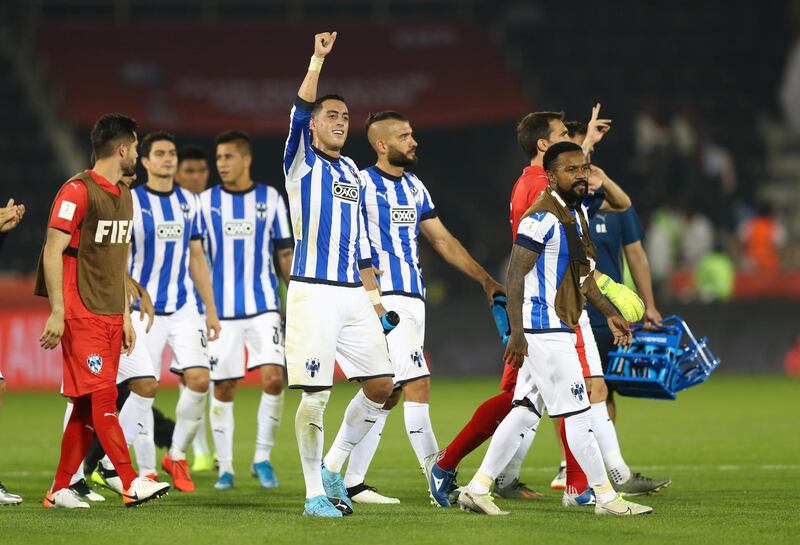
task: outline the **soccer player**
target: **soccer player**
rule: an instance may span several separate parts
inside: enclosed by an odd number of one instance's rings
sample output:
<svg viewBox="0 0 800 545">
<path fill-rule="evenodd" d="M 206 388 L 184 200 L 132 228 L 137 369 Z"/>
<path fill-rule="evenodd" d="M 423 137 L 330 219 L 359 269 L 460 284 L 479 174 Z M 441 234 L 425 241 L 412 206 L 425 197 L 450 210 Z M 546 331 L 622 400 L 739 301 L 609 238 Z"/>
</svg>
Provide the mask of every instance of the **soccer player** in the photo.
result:
<svg viewBox="0 0 800 545">
<path fill-rule="evenodd" d="M 456 469 L 460 461 L 492 435 L 499 424 L 510 411 L 518 370 L 505 365 L 501 385 L 501 393 L 489 399 L 479 406 L 468 423 L 440 454 L 430 473 L 429 486 L 432 496 L 439 505 L 449 505 L 448 497 L 454 484 Z M 551 145 L 568 140 L 568 132 L 563 122 L 563 112 L 552 112 L 544 111 L 527 114 L 517 125 L 517 141 L 530 161 L 513 187 L 510 206 L 510 220 L 513 238 L 523 214 L 547 187 L 548 183 L 543 166 L 543 155 Z M 498 476 L 494 493 L 504 498 L 536 499 L 543 496 L 519 481 L 521 466 L 535 435 L 531 433 L 526 435 L 517 453 L 503 472 Z M 600 104 L 593 108 L 588 135 L 584 144 L 584 150 L 587 154 L 603 137 L 608 130 L 611 120 L 599 118 Z M 625 209 L 627 197 L 616 185 L 606 192 L 607 206 Z M 560 435 L 556 426 L 556 436 Z"/>
<path fill-rule="evenodd" d="M 225 326 L 217 342 L 210 347 L 211 376 L 214 386 L 211 402 L 210 419 L 219 466 L 218 491 L 234 487 L 233 450 L 234 417 L 233 408 L 236 383 L 245 375 L 245 347 L 248 353 L 247 370 L 258 369 L 263 390 L 257 414 L 256 448 L 251 470 L 263 488 L 273 488 L 279 485 L 269 458 L 283 409 L 284 350 L 276 268 L 288 283 L 290 273 L 293 242 L 284 199 L 276 189 L 253 181 L 250 174 L 252 160 L 251 143 L 248 134 L 238 131 L 228 131 L 217 136 L 216 164 L 222 183 L 202 193 L 200 198 L 211 267 L 214 299 Z"/>
<path fill-rule="evenodd" d="M 176 489 L 187 492 L 195 491 L 186 460 L 186 451 L 197 431 L 204 408 L 210 380 L 207 342 L 216 340 L 221 329 L 212 294 L 209 271 L 202 245 L 203 231 L 198 197 L 175 184 L 174 176 L 177 165 L 177 155 L 174 137 L 168 133 L 158 132 L 146 135 L 142 141 L 142 164 L 147 172 L 147 182 L 133 190 L 134 223 L 130 275 L 145 288 L 153 300 L 156 316 L 151 330 L 146 334 L 140 321 L 133 324 L 150 355 L 156 379 L 160 378 L 162 352 L 168 343 L 175 358 L 175 366 L 170 370 L 182 376 L 186 384 L 179 397 L 171 446 L 162 459 L 162 467 L 172 478 Z M 206 309 L 205 325 L 198 312 L 193 287 L 197 290 Z M 140 472 L 155 472 L 155 468 L 143 467 L 140 462 Z"/>
<path fill-rule="evenodd" d="M 197 195 L 206 190 L 210 173 L 208 162 L 208 156 L 205 150 L 198 146 L 187 145 L 180 148 L 178 154 L 178 167 L 175 177 L 175 183 Z M 199 423 L 197 432 L 192 442 L 192 447 L 194 454 L 194 458 L 191 471 L 209 471 L 214 469 L 214 460 L 209 447 L 207 435 L 206 414 L 205 409 Z M 205 312 L 201 298 L 195 292 L 199 315 L 204 316 Z M 180 381 L 180 389 L 185 388 L 184 381 Z"/>
<path fill-rule="evenodd" d="M 392 369 L 383 333 L 397 325 L 397 314 L 385 312 L 372 265 L 369 243 L 360 210 L 364 192 L 355 162 L 341 155 L 349 127 L 349 113 L 344 99 L 337 95 L 316 96 L 321 68 L 338 35 L 328 32 L 315 35 L 313 55 L 293 108 L 283 163 L 295 240 L 292 274 L 287 296 L 286 338 L 285 345 L 289 387 L 303 390 L 295 421 L 295 428 L 306 487 L 305 516 L 338 517 L 353 511 L 340 472 L 349 453 L 362 439 L 376 421 L 393 388 Z M 342 368 L 348 379 L 361 381 L 361 391 L 348 405 L 339 432 L 323 462 L 323 416 L 333 382 L 334 360 L 337 353 L 348 360 Z"/>
<path fill-rule="evenodd" d="M 54 202 L 37 273 L 36 294 L 50 297 L 51 312 L 40 339 L 42 348 L 53 349 L 61 342 L 64 362 L 63 394 L 72 398 L 74 407 L 62 439 L 61 457 L 53 485 L 42 503 L 47 508 L 89 508 L 88 504 L 78 499 L 69 488 L 70 479 L 82 462 L 95 433 L 117 469 L 123 489 L 122 500 L 126 506 L 135 506 L 167 493 L 170 485 L 137 476 L 132 467 L 126 443 L 116 413 L 116 380 L 121 349 L 130 354 L 134 349 L 136 334 L 132 327 L 125 284 L 125 275 L 133 217 L 131 193 L 126 185 L 112 181 L 133 173 L 137 156 L 136 122 L 120 114 L 106 114 L 97 121 L 90 134 L 95 160 L 94 169 L 76 175 L 63 185 Z"/>
<path fill-rule="evenodd" d="M 400 503 L 397 499 L 384 497 L 364 483 L 364 477 L 377 448 L 388 413 L 397 404 L 402 393 L 405 399 L 403 407 L 406 431 L 420 466 L 439 450 L 429 414 L 430 373 L 423 353 L 425 322 L 425 289 L 419 261 L 419 236 L 420 232 L 446 261 L 481 285 L 491 305 L 493 294 L 505 294 L 505 289 L 484 270 L 442 223 L 428 191 L 419 177 L 405 170 L 417 163 L 417 145 L 408 119 L 393 110 L 369 115 L 366 124 L 368 139 L 377 156 L 377 164 L 360 172 L 366 188 L 362 208 L 370 237 L 373 265 L 384 272 L 379 278 L 383 301 L 400 315 L 401 323 L 387 339 L 390 357 L 394 370 L 394 392 L 380 412 L 376 423 L 352 453 L 344 481 L 350 497 L 358 503 Z"/>
<path fill-rule="evenodd" d="M 18 225 L 25 213 L 25 206 L 20 204 L 15 204 L 14 199 L 9 199 L 5 207 L 0 207 L 0 249 L 5 239 L 6 233 Z M 9 493 L 0 481 L 0 505 L 12 505 L 22 503 L 22 498 L 15 494 Z M 0 370 L 0 411 L 2 411 L 3 398 L 6 388 L 6 382 Z"/>
<path fill-rule="evenodd" d="M 543 166 L 548 176 L 549 186 L 520 222 L 512 253 L 508 276 L 508 311 L 511 329 L 505 355 L 506 364 L 521 369 L 513 395 L 515 407 L 498 427 L 481 466 L 469 485 L 459 495 L 459 504 L 465 509 L 492 515 L 508 514 L 494 505 L 489 489 L 495 477 L 513 455 L 498 456 L 498 452 L 508 452 L 522 441 L 520 434 L 537 426 L 544 407 L 552 417 L 564 417 L 567 441 L 596 494 L 595 515 L 633 515 L 651 513 L 652 508 L 629 502 L 618 495 L 609 481 L 598 444 L 592 431 L 591 409 L 576 346 L 575 330 L 587 298 L 606 318 L 616 345 L 627 345 L 632 337 L 626 321 L 603 295 L 594 280 L 595 251 L 589 236 L 588 217 L 582 202 L 588 190 L 589 162 L 580 146 L 571 142 L 561 142 L 549 147 L 543 157 Z"/>
</svg>

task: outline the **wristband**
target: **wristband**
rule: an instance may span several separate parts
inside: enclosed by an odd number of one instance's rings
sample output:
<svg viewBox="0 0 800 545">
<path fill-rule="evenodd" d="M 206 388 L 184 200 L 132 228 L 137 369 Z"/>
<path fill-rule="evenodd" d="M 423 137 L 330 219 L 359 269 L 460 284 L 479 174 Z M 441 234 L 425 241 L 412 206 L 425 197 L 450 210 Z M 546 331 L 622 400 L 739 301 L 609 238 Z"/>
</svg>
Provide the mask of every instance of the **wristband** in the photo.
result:
<svg viewBox="0 0 800 545">
<path fill-rule="evenodd" d="M 367 294 L 370 302 L 373 306 L 381 305 L 381 298 L 380 293 L 378 289 L 367 290 Z"/>
<path fill-rule="evenodd" d="M 320 58 L 315 55 L 312 55 L 310 61 L 308 68 L 308 71 L 313 72 L 320 72 L 324 61 L 324 57 Z"/>
</svg>

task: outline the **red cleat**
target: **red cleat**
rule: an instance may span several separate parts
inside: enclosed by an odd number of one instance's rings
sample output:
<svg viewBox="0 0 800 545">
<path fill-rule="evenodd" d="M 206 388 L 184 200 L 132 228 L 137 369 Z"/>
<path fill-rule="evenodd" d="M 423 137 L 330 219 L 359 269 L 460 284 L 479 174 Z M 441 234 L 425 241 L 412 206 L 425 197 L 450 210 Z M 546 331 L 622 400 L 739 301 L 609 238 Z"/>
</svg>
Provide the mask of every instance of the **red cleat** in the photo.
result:
<svg viewBox="0 0 800 545">
<path fill-rule="evenodd" d="M 172 460 L 166 452 L 162 460 L 162 467 L 171 477 L 173 481 L 173 485 L 176 490 L 184 492 L 191 492 L 195 491 L 195 486 L 191 478 L 188 466 L 186 460 Z"/>
<path fill-rule="evenodd" d="M 156 482 L 160 482 L 160 481 L 157 474 L 156 473 L 153 473 L 145 475 L 145 477 L 151 480 Z"/>
</svg>

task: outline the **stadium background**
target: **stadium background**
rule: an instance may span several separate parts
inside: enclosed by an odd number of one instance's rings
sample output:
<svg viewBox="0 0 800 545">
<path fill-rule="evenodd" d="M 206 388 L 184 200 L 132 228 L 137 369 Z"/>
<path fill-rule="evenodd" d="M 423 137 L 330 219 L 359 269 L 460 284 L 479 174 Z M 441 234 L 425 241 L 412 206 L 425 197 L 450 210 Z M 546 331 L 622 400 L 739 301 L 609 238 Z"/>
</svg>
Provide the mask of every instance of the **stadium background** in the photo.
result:
<svg viewBox="0 0 800 545">
<path fill-rule="evenodd" d="M 724 363 L 719 371 L 800 372 L 800 323 L 794 311 L 800 294 L 800 136 L 800 9 L 798 2 L 601 2 L 583 3 L 465 0 L 267 0 L 150 1 L 41 0 L 3 3 L 0 9 L 0 120 L 0 199 L 12 197 L 28 206 L 25 222 L 8 237 L 0 262 L 0 357 L 11 388 L 57 385 L 60 373 L 56 354 L 44 354 L 32 342 L 45 318 L 45 301 L 30 296 L 30 273 L 34 269 L 51 200 L 63 179 L 88 165 L 88 127 L 103 111 L 120 111 L 135 116 L 143 133 L 161 129 L 176 133 L 179 144 L 200 144 L 213 154 L 213 135 L 229 128 L 248 130 L 255 139 L 254 179 L 283 188 L 280 161 L 288 111 L 308 53 L 308 37 L 321 28 L 338 28 L 341 37 L 320 89 L 344 93 L 354 119 L 345 152 L 365 167 L 374 159 L 363 135 L 362 121 L 368 112 L 394 107 L 411 118 L 421 143 L 418 172 L 430 189 L 446 224 L 481 263 L 501 279 L 509 250 L 507 215 L 509 191 L 525 161 L 515 142 L 514 120 L 534 109 L 565 109 L 568 119 L 587 120 L 593 103 L 601 101 L 603 115 L 614 119 L 613 129 L 600 145 L 594 160 L 629 192 L 648 231 L 647 243 L 661 313 L 681 313 L 703 335 L 708 335 Z M 437 374 L 494 374 L 499 351 L 479 289 L 423 246 L 422 257 L 428 285 L 429 329 L 426 348 Z M 751 218 L 763 215 L 786 234 L 783 246 L 774 248 L 779 266 L 761 270 L 750 263 L 743 228 Z M 704 286 L 697 286 L 695 271 L 703 269 Z M 212 161 L 211 183 L 218 181 Z"/>
</svg>

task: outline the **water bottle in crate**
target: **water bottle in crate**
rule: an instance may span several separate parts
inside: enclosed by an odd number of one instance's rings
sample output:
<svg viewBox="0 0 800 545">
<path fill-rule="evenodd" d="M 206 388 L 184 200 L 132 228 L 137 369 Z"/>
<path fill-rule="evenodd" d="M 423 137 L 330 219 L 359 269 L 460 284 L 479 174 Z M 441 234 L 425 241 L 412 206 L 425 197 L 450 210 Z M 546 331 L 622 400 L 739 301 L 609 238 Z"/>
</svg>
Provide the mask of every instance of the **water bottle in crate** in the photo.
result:
<svg viewBox="0 0 800 545">
<path fill-rule="evenodd" d="M 617 347 L 615 351 L 609 353 L 609 364 L 605 379 L 606 383 L 611 386 L 619 393 L 626 396 L 662 399 L 675 399 L 678 391 L 704 382 L 721 361 L 713 355 L 707 344 L 707 338 L 696 339 L 683 319 L 678 316 L 669 316 L 662 321 L 662 327 L 656 331 L 647 331 L 637 325 L 633 326 L 633 341 L 628 347 Z"/>
</svg>

